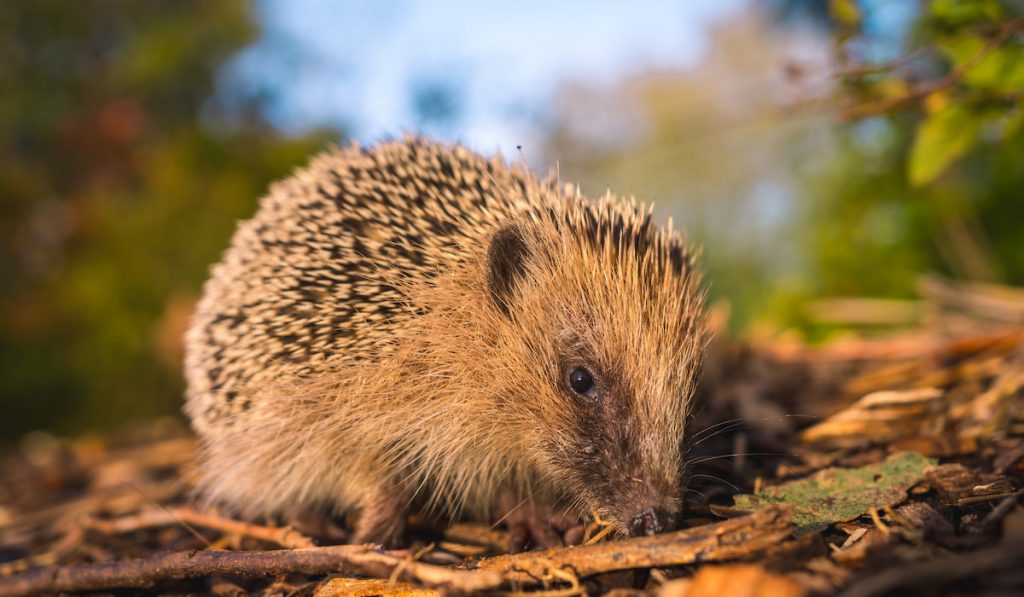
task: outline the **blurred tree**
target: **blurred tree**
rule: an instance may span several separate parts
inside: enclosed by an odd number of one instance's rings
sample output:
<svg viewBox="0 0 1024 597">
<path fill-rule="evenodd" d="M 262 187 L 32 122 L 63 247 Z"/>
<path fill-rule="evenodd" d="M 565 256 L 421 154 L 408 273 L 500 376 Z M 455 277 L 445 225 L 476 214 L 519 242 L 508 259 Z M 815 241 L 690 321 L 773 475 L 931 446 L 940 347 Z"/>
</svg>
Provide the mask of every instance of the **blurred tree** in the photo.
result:
<svg viewBox="0 0 1024 597">
<path fill-rule="evenodd" d="M 733 304 L 735 330 L 748 329 L 751 322 L 764 321 L 775 327 L 797 324 L 817 335 L 833 329 L 811 318 L 804 306 L 814 298 L 847 296 L 914 297 L 919 274 L 934 271 L 963 279 L 1024 283 L 1024 168 L 1024 126 L 1024 3 L 1012 0 L 939 0 L 911 5 L 906 23 L 891 18 L 891 2 L 834 0 L 828 3 L 766 2 L 767 11 L 741 13 L 712 33 L 711 48 L 696 68 L 642 72 L 608 89 L 579 84 L 565 86 L 556 105 L 546 148 L 566 180 L 580 180 L 585 192 L 598 194 L 608 187 L 655 201 L 676 216 L 694 239 L 703 245 L 713 297 L 725 297 Z M 805 18 L 793 18 L 795 9 L 811 4 L 828 6 L 832 21 L 823 24 L 817 9 Z"/>
<path fill-rule="evenodd" d="M 826 119 L 819 114 L 794 113 L 785 109 L 786 102 L 803 91 L 784 78 L 782 66 L 795 55 L 824 67 L 829 57 L 824 34 L 811 28 L 779 29 L 754 11 L 745 11 L 714 27 L 704 59 L 692 68 L 641 72 L 608 88 L 579 82 L 566 85 L 557 100 L 547 130 L 546 153 L 565 181 L 580 181 L 583 192 L 592 197 L 610 189 L 656 203 L 658 217 L 669 215 L 701 247 L 713 299 L 726 298 L 733 304 L 735 329 L 743 329 L 755 316 L 765 314 L 768 299 L 793 285 L 792 276 L 805 268 L 806 257 L 797 250 L 795 187 L 800 172 L 826 157 L 831 146 Z"/>
<path fill-rule="evenodd" d="M 14 440 L 18 432 L 39 427 L 67 430 L 115 425 L 127 418 L 174 412 L 181 401 L 180 337 L 208 266 L 225 246 L 237 219 L 249 215 L 269 180 L 282 176 L 338 133 L 320 132 L 300 138 L 285 138 L 264 122 L 261 98 L 218 102 L 216 75 L 223 63 L 258 34 L 249 5 L 239 0 L 143 3 L 124 0 L 97 2 L 0 2 L 0 153 L 0 389 L 0 438 Z"/>
<path fill-rule="evenodd" d="M 814 261 L 805 275 L 808 296 L 863 295 L 914 296 L 919 273 L 933 271 L 965 280 L 1024 284 L 1024 203 L 1020 202 L 1024 181 L 1024 133 L 1024 3 L 1018 1 L 976 0 L 935 0 L 923 4 L 912 27 L 905 32 L 903 56 L 879 61 L 871 51 L 871 34 L 863 25 L 869 16 L 852 0 L 833 1 L 837 88 L 828 102 L 844 125 L 838 128 L 841 150 L 831 164 L 807 178 L 804 245 Z M 791 297 L 789 313 L 802 320 L 793 302 L 805 297 Z"/>
</svg>

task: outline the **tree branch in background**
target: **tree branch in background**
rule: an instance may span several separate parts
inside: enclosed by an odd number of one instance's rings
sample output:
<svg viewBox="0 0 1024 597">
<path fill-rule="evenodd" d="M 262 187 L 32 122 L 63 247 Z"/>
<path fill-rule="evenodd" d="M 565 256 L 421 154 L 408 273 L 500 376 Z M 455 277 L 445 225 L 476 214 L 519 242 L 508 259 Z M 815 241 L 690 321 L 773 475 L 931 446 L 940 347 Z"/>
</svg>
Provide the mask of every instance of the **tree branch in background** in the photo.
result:
<svg viewBox="0 0 1024 597">
<path fill-rule="evenodd" d="M 905 107 L 922 99 L 935 92 L 952 87 L 960 81 L 968 72 L 979 64 L 994 51 L 1004 45 L 1014 33 L 1024 28 L 1024 17 L 1019 17 L 1003 24 L 995 36 L 984 45 L 979 52 L 943 77 L 919 85 L 902 95 L 868 102 L 840 109 L 839 116 L 841 121 L 848 122 L 872 116 L 888 113 Z M 923 48 L 889 64 L 898 64 L 911 61 L 908 57 L 927 48 Z M 885 65 L 879 70 L 886 70 Z"/>
</svg>

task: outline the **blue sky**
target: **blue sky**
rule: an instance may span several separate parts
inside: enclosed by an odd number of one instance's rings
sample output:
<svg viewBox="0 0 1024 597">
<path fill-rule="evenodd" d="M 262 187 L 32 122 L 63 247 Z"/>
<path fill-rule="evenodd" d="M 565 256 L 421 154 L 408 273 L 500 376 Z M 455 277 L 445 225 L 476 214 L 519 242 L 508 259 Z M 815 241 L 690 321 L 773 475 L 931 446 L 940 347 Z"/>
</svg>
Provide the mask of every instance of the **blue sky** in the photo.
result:
<svg viewBox="0 0 1024 597">
<path fill-rule="evenodd" d="M 520 143 L 527 146 L 533 141 L 537 119 L 560 84 L 574 80 L 609 84 L 631 73 L 653 67 L 683 67 L 694 64 L 707 49 L 709 26 L 747 5 L 743 0 L 688 0 L 683 2 L 525 1 L 510 3 L 394 0 L 341 2 L 328 0 L 264 0 L 258 4 L 259 18 L 264 28 L 262 39 L 232 62 L 227 79 L 233 84 L 265 91 L 271 98 L 271 120 L 285 130 L 300 130 L 328 123 L 342 124 L 351 135 L 364 142 L 415 130 L 466 143 L 483 151 L 501 150 L 509 156 Z M 442 108 L 452 102 L 456 118 L 418 119 L 413 99 L 416 89 L 440 92 Z"/>
</svg>

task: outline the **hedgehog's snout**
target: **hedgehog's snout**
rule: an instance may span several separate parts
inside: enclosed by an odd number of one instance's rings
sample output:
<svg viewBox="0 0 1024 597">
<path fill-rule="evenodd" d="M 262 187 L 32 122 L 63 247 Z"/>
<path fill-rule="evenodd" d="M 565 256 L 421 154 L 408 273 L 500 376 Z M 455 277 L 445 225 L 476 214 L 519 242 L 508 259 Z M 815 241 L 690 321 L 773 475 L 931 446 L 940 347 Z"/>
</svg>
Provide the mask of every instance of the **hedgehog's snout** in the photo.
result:
<svg viewBox="0 0 1024 597">
<path fill-rule="evenodd" d="M 620 536 L 638 537 L 649 536 L 675 530 L 678 526 L 681 515 L 682 501 L 676 496 L 678 492 L 666 488 L 660 491 L 651 485 L 643 486 L 638 483 L 639 479 L 634 477 L 627 484 L 613 483 L 603 486 L 604 498 L 595 495 L 596 500 L 590 504 L 590 509 L 598 514 L 601 520 L 614 526 L 616 534 Z"/>
<path fill-rule="evenodd" d="M 672 530 L 675 528 L 676 518 L 673 513 L 665 509 L 661 508 L 648 507 L 641 512 L 630 521 L 628 525 L 628 532 L 630 537 L 648 536 Z"/>
<path fill-rule="evenodd" d="M 618 516 L 613 517 L 619 521 L 620 532 L 626 533 L 631 537 L 648 536 L 675 530 L 680 519 L 681 500 L 677 497 L 679 492 L 676 485 L 667 483 L 645 483 L 634 477 L 634 489 L 620 494 L 623 499 L 617 503 Z"/>
</svg>

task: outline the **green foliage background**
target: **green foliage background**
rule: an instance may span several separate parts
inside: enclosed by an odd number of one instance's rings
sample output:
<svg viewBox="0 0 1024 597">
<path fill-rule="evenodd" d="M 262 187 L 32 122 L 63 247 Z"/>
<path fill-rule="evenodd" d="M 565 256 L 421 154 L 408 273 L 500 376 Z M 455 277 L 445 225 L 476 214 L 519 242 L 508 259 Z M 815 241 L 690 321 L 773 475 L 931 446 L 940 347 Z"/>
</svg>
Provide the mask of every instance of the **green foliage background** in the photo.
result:
<svg viewBox="0 0 1024 597">
<path fill-rule="evenodd" d="M 934 273 L 965 281 L 1024 284 L 1024 109 L 1024 5 L 1019 1 L 969 0 L 923 2 L 891 63 L 877 59 L 867 21 L 883 3 L 831 0 L 827 31 L 833 54 L 825 77 L 790 62 L 807 30 L 778 17 L 767 20 L 754 12 L 719 27 L 710 57 L 692 70 L 643 73 L 610 88 L 579 82 L 566 88 L 552 122 L 548 153 L 560 158 L 560 174 L 593 196 L 608 188 L 656 201 L 661 212 L 673 213 L 703 250 L 712 298 L 730 302 L 734 333 L 794 327 L 813 338 L 824 339 L 841 329 L 809 316 L 807 305 L 817 299 L 833 297 L 917 298 L 920 275 Z M 627 134 L 607 135 L 592 123 L 613 123 Z M 815 3 L 771 2 L 785 13 Z M 780 81 L 788 62 L 791 82 Z"/>
<path fill-rule="evenodd" d="M 208 267 L 222 251 L 237 219 L 248 216 L 270 180 L 282 176 L 338 133 L 285 138 L 264 123 L 258 99 L 232 110 L 215 104 L 215 75 L 224 61 L 259 35 L 246 3 L 234 0 L 210 2 L 0 2 L 0 145 L 0 437 L 9 441 L 26 429 L 47 428 L 63 431 L 111 427 L 129 418 L 174 412 L 181 402 L 180 334 Z"/>
<path fill-rule="evenodd" d="M 789 297 L 804 301 L 809 296 L 860 295 L 912 297 L 921 273 L 938 272 L 949 277 L 983 283 L 1024 284 L 1024 108 L 1024 2 L 990 0 L 937 0 L 924 4 L 915 27 L 909 33 L 907 59 L 900 58 L 879 68 L 855 69 L 841 81 L 838 114 L 853 123 L 839 129 L 842 152 L 829 166 L 808 179 L 804 190 L 815 198 L 806 214 L 806 251 L 812 256 L 804 296 Z M 856 9 L 837 21 L 837 44 L 857 36 L 862 24 Z M 869 126 L 873 131 L 872 143 L 857 142 Z M 857 5 L 849 0 L 832 1 L 832 5 Z"/>
<path fill-rule="evenodd" d="M 609 188 L 658 203 L 658 214 L 672 213 L 704 248 L 713 296 L 731 301 L 735 333 L 794 327 L 822 339 L 834 329 L 808 316 L 807 301 L 835 296 L 915 297 L 918 274 L 933 271 L 964 280 L 1024 284 L 1024 41 L 1021 2 L 1010 0 L 936 0 L 924 4 L 901 46 L 913 59 L 879 64 L 868 52 L 871 2 L 831 0 L 829 16 L 815 30 L 831 40 L 837 70 L 825 95 L 808 92 L 811 102 L 780 111 L 768 99 L 790 41 L 801 36 L 780 13 L 802 6 L 822 19 L 821 2 L 765 1 L 755 5 L 782 7 L 778 12 L 752 10 L 714 32 L 716 50 L 694 70 L 641 72 L 611 86 L 569 81 L 542 119 L 545 158 L 592 197 Z M 0 441 L 13 441 L 25 430 L 43 428 L 66 432 L 117 426 L 127 419 L 176 412 L 181 402 L 180 338 L 209 266 L 224 248 L 237 220 L 250 215 L 269 181 L 284 175 L 343 132 L 331 129 L 298 136 L 282 134 L 266 122 L 266 98 L 241 95 L 217 76 L 226 61 L 260 35 L 251 6 L 240 0 L 155 2 L 0 2 L 0 268 Z"/>
</svg>

